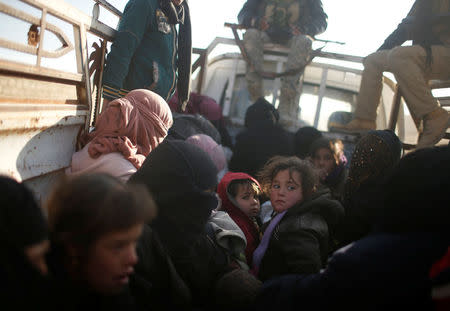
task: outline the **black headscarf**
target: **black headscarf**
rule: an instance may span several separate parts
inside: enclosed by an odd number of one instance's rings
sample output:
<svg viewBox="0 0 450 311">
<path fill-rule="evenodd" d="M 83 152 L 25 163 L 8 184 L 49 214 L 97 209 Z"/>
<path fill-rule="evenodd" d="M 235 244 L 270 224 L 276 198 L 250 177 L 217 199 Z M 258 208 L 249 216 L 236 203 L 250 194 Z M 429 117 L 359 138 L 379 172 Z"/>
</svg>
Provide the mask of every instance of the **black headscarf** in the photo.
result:
<svg viewBox="0 0 450 311">
<path fill-rule="evenodd" d="M 370 131 L 358 141 L 352 154 L 348 176 L 345 185 L 343 203 L 345 210 L 345 218 L 338 235 L 339 242 L 342 246 L 359 239 L 368 234 L 372 229 L 373 224 L 374 210 L 384 203 L 381 195 L 383 183 L 400 160 L 402 148 L 401 142 L 395 133 L 390 130 L 377 130 Z"/>
<path fill-rule="evenodd" d="M 297 130 L 294 136 L 294 141 L 295 155 L 302 159 L 308 156 L 311 145 L 315 140 L 322 137 L 322 133 L 314 127 L 309 126 L 305 126 Z"/>
<path fill-rule="evenodd" d="M 219 132 L 213 124 L 206 118 L 199 114 L 189 114 L 173 113 L 173 124 L 169 130 L 168 134 L 168 138 L 173 138 L 178 139 L 185 140 L 189 137 L 196 134 L 204 134 L 210 136 L 217 144 L 221 144 L 221 136 Z"/>
<path fill-rule="evenodd" d="M 397 135 L 392 130 L 375 130 L 369 132 L 358 141 L 352 154 L 348 178 L 345 189 L 345 199 L 350 200 L 354 193 L 358 191 L 361 186 L 367 183 L 377 182 L 383 179 L 398 162 L 400 160 L 402 148 L 401 143 Z"/>
<path fill-rule="evenodd" d="M 212 210 L 217 207 L 217 198 L 214 191 L 217 184 L 217 169 L 207 153 L 196 146 L 180 140 L 166 140 L 148 155 L 143 165 L 130 179 L 130 183 L 143 183 L 152 194 L 158 207 L 158 215 L 151 225 L 159 234 L 163 242 L 170 252 L 176 252 L 185 247 L 191 247 L 189 243 L 205 233 L 205 226 Z"/>
<path fill-rule="evenodd" d="M 271 127 L 278 123 L 279 119 L 279 114 L 275 107 L 262 97 L 255 101 L 255 103 L 248 107 L 246 111 L 245 118 L 245 126 L 250 129 L 250 128 L 263 127 Z"/>
<path fill-rule="evenodd" d="M 178 102 L 183 112 L 184 111 L 188 101 L 190 92 L 191 72 L 192 38 L 189 6 L 186 0 L 179 6 L 174 5 L 171 0 L 160 0 L 160 6 L 161 8 L 168 18 L 170 24 L 179 24 L 178 49 L 178 61 L 177 65 L 178 71 L 178 80 L 177 84 Z"/>
</svg>

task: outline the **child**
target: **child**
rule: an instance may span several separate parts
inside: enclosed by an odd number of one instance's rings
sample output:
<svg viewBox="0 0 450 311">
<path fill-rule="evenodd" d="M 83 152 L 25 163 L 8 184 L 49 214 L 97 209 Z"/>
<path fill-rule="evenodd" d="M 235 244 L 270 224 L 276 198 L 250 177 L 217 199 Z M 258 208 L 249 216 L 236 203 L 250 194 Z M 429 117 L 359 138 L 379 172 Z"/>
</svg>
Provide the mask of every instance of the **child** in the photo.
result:
<svg viewBox="0 0 450 311">
<path fill-rule="evenodd" d="M 248 265 L 251 266 L 253 253 L 260 241 L 260 232 L 259 225 L 257 222 L 257 217 L 260 211 L 260 204 L 258 196 L 261 193 L 260 186 L 257 180 L 245 173 L 236 173 L 230 172 L 225 174 L 218 186 L 218 190 L 217 191 L 222 202 L 221 210 L 226 211 L 243 232 L 246 238 L 247 242 L 245 253 Z"/>
<path fill-rule="evenodd" d="M 341 140 L 337 139 L 331 139 L 323 137 L 316 140 L 311 144 L 310 152 L 314 166 L 319 170 L 319 177 L 321 183 L 329 188 L 333 197 L 341 201 L 343 196 L 345 180 L 348 174 L 346 167 L 347 160 L 344 154 L 344 146 Z"/>
<path fill-rule="evenodd" d="M 328 254 L 329 226 L 335 226 L 343 215 L 343 208 L 339 202 L 323 195 L 319 196 L 315 195 L 315 187 L 317 183 L 317 177 L 314 169 L 309 162 L 295 157 L 275 157 L 268 161 L 259 175 L 263 191 L 268 195 L 272 204 L 275 214 L 265 230 L 261 243 L 255 251 L 253 257 L 253 272 L 263 281 L 273 277 L 291 273 L 308 274 L 319 272 L 326 262 Z"/>
<path fill-rule="evenodd" d="M 156 207 L 152 199 L 144 187 L 125 185 L 114 177 L 104 174 L 87 174 L 64 180 L 55 188 L 47 204 L 47 208 L 52 246 L 49 258 L 50 270 L 56 281 L 54 296 L 55 309 L 74 310 L 90 309 L 101 310 L 134 310 L 137 306 L 128 289 L 128 284 L 134 270 L 133 266 L 137 263 L 136 244 L 145 223 L 149 221 L 155 213 Z"/>
</svg>

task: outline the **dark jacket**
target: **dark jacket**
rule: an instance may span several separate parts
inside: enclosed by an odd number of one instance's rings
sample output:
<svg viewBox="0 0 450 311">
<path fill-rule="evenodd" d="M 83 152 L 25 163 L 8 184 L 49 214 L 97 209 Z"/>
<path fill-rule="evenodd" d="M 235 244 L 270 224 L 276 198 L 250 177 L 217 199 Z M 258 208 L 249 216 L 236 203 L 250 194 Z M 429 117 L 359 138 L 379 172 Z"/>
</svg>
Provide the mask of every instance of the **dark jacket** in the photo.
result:
<svg viewBox="0 0 450 311">
<path fill-rule="evenodd" d="M 311 199 L 289 209 L 281 220 L 274 229 L 266 252 L 260 265 L 258 277 L 263 281 L 280 275 L 296 273 L 307 274 L 316 273 L 325 266 L 328 257 L 329 249 L 330 229 L 338 223 L 344 214 L 343 208 L 339 202 L 332 199 L 329 192 L 315 194 Z"/>
<path fill-rule="evenodd" d="M 172 260 L 160 240 L 157 233 L 153 231 L 148 225 L 145 225 L 137 246 L 137 253 L 139 260 L 135 267 L 135 272 L 130 279 L 130 287 L 139 304 L 148 310 L 169 310 L 180 309 L 182 310 L 189 309 L 192 302 L 191 292 L 187 285 L 183 280 L 177 271 Z"/>
<path fill-rule="evenodd" d="M 30 310 L 35 309 L 44 310 L 48 310 L 51 305 L 53 293 L 51 293 L 51 279 L 42 275 L 38 270 L 31 265 L 28 259 L 23 252 L 16 249 L 8 247 L 3 244 L 0 254 L 0 278 L 3 284 L 3 288 L 0 292 L 0 298 L 5 309 L 18 310 Z"/>
<path fill-rule="evenodd" d="M 382 45 L 378 50 L 382 50 L 391 49 L 402 44 L 408 40 L 413 40 L 413 44 L 417 44 L 423 46 L 427 52 L 427 57 L 431 59 L 431 45 L 450 44 L 450 22 L 449 1 L 429 0 L 416 0 L 408 14 L 397 27 L 386 39 Z"/>
<path fill-rule="evenodd" d="M 103 97 L 111 100 L 117 98 L 122 97 L 131 90 L 142 88 L 152 90 L 168 101 L 175 91 L 177 76 L 177 35 L 175 25 L 170 23 L 168 18 L 160 6 L 160 0 L 129 0 L 124 10 L 118 29 L 106 61 L 103 79 Z"/>
<path fill-rule="evenodd" d="M 255 310 L 342 310 L 434 310 L 431 297 L 431 283 L 428 276 L 432 264 L 445 254 L 448 245 L 448 241 L 443 240 L 441 235 L 420 233 L 410 234 L 393 234 L 381 233 L 366 237 L 335 253 L 323 272 L 310 275 L 297 275 L 285 276 L 266 282 L 262 291 L 257 300 Z"/>
<path fill-rule="evenodd" d="M 285 4 L 275 1 L 248 0 L 244 5 L 238 15 L 238 20 L 240 24 L 250 28 L 259 28 L 260 21 L 263 17 L 268 21 L 270 26 L 267 32 L 271 38 L 276 40 L 278 36 L 292 36 L 288 27 L 288 23 L 286 18 L 277 19 L 277 16 L 283 16 L 295 20 L 295 23 L 302 33 L 313 37 L 325 31 L 327 27 L 327 16 L 323 10 L 321 0 L 295 0 Z M 272 15 L 268 12 L 285 11 L 284 13 Z M 295 8 L 291 8 L 291 6 L 298 6 L 298 10 Z M 276 9 L 266 9 L 269 7 L 276 7 Z M 297 16 L 291 13 L 291 12 L 298 12 Z"/>
<path fill-rule="evenodd" d="M 334 199 L 341 201 L 339 202 L 343 202 L 345 183 L 348 176 L 348 169 L 344 166 L 346 165 L 342 163 L 337 166 L 323 182 L 323 184 L 329 188 Z"/>
</svg>

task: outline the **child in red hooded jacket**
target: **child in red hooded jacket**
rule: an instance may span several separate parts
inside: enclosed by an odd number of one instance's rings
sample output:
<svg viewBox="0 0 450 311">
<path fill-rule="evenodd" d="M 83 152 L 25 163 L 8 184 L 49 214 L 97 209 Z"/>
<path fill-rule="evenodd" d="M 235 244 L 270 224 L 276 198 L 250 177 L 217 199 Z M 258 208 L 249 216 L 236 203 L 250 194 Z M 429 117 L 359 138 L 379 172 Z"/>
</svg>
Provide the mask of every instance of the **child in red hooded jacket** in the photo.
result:
<svg viewBox="0 0 450 311">
<path fill-rule="evenodd" d="M 233 220 L 240 228 L 243 232 L 246 238 L 247 242 L 245 253 L 248 265 L 251 266 L 253 253 L 260 241 L 260 230 L 257 218 L 260 212 L 260 207 L 259 196 L 261 192 L 260 186 L 257 180 L 246 173 L 238 172 L 227 172 L 219 183 L 217 191 L 222 203 L 220 210 L 226 211 Z"/>
</svg>

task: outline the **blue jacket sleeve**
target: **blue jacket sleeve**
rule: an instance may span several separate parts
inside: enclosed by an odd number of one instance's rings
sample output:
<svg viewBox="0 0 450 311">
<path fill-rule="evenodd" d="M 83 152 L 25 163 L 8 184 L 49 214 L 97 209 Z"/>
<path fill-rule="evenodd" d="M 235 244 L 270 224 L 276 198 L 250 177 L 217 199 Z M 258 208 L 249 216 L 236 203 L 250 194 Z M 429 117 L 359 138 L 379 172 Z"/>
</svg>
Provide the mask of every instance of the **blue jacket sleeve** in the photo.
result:
<svg viewBox="0 0 450 311">
<path fill-rule="evenodd" d="M 408 14 L 402 21 L 398 26 L 385 40 L 383 44 L 379 47 L 378 51 L 381 50 L 391 49 L 402 44 L 406 41 L 411 39 L 411 29 L 414 22 L 417 9 L 417 1 L 416 1 Z"/>
<path fill-rule="evenodd" d="M 146 0 L 130 0 L 125 7 L 123 15 L 120 21 L 117 33 L 107 58 L 103 81 L 103 85 L 104 89 L 103 94 L 104 98 L 112 99 L 120 97 L 120 91 L 123 87 L 123 83 L 128 73 L 130 63 L 133 56 L 143 38 L 145 33 L 149 27 L 153 17 L 156 8 L 152 7 L 150 1 Z"/>
</svg>

